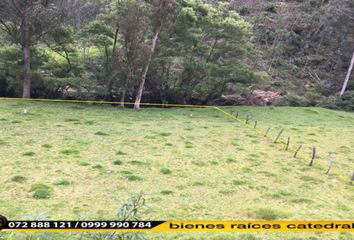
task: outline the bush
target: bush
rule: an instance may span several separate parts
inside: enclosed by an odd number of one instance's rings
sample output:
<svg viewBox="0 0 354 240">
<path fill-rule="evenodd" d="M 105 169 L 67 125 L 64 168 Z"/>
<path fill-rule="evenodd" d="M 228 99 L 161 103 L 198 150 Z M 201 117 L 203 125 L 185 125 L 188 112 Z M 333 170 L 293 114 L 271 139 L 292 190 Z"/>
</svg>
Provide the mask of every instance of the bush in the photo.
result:
<svg viewBox="0 0 354 240">
<path fill-rule="evenodd" d="M 307 99 L 305 97 L 292 94 L 289 94 L 282 97 L 276 102 L 274 104 L 278 106 L 304 106 L 302 107 L 310 106 L 311 104 L 311 102 Z"/>
<path fill-rule="evenodd" d="M 329 96 L 329 97 L 324 99 L 316 105 L 319 107 L 327 108 L 332 109 L 340 110 L 340 107 L 337 106 L 337 100 L 338 100 L 336 96 Z"/>
<path fill-rule="evenodd" d="M 320 102 L 317 106 L 322 107 L 339 110 L 352 111 L 354 111 L 354 91 L 346 91 L 348 92 L 344 93 L 342 97 L 338 95 L 332 96 L 329 97 Z"/>
<path fill-rule="evenodd" d="M 338 96 L 337 99 L 336 103 L 339 108 L 345 110 L 350 111 L 354 111 L 354 91 L 347 91 L 342 97 Z"/>
<path fill-rule="evenodd" d="M 320 93 L 316 90 L 314 89 L 312 89 L 306 92 L 304 98 L 305 96 L 305 98 L 309 103 L 309 105 L 314 106 L 315 106 L 321 101 L 322 97 Z"/>
</svg>

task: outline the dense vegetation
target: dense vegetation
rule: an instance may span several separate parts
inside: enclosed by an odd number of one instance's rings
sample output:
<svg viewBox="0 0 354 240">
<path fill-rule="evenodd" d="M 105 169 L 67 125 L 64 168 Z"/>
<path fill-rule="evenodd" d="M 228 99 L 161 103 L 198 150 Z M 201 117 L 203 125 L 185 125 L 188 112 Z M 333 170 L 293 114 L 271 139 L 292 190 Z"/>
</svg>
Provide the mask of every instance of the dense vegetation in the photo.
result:
<svg viewBox="0 0 354 240">
<path fill-rule="evenodd" d="M 35 1 L 29 0 L 3 0 L 0 4 L 0 96 L 95 99 L 122 101 L 136 101 L 182 103 L 209 103 L 219 99 L 223 95 L 246 94 L 257 88 L 282 92 L 284 96 L 278 103 L 282 105 L 317 105 L 333 107 L 337 106 L 350 110 L 354 109 L 353 95 L 354 81 L 350 80 L 346 94 L 341 97 L 337 97 L 346 75 L 354 47 L 354 0 L 289 0 L 285 1 L 237 0 L 229 1 L 185 0 L 62 0 L 58 1 L 48 0 Z"/>
</svg>

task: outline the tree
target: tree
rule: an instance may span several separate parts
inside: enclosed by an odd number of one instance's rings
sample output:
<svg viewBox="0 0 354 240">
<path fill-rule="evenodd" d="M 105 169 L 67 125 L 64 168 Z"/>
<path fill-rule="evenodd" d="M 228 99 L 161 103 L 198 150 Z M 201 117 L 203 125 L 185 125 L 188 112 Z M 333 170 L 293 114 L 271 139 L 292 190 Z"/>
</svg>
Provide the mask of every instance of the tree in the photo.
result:
<svg viewBox="0 0 354 240">
<path fill-rule="evenodd" d="M 106 16 L 102 15 L 97 19 L 91 22 L 87 25 L 81 30 L 81 41 L 85 43 L 85 45 L 89 47 L 93 46 L 100 50 L 100 55 L 96 58 L 97 62 L 91 62 L 90 65 L 95 65 L 96 70 L 94 72 L 100 83 L 105 86 L 105 100 L 112 100 L 112 91 L 113 79 L 117 76 L 116 72 L 114 68 L 114 63 L 117 44 L 118 31 L 116 26 L 112 27 L 110 24 L 111 22 L 106 20 Z"/>
<path fill-rule="evenodd" d="M 22 76 L 23 86 L 22 98 L 31 98 L 31 53 L 32 47 L 36 45 L 42 38 L 59 25 L 64 15 L 62 9 L 61 4 L 64 0 L 57 1 L 53 0 L 2 0 L 0 3 L 0 29 L 7 34 L 7 35 L 12 42 L 20 45 L 23 53 L 23 72 Z"/>
<path fill-rule="evenodd" d="M 234 92 L 235 86 L 239 84 L 248 85 L 254 84 L 258 80 L 262 80 L 267 78 L 267 74 L 257 72 L 245 63 L 245 57 L 251 53 L 252 45 L 250 44 L 251 30 L 251 25 L 246 22 L 226 3 L 217 3 L 213 5 L 198 1 L 184 1 L 177 17 L 173 23 L 165 27 L 161 33 L 160 40 L 152 70 L 154 82 L 150 85 L 155 95 L 162 93 L 161 100 L 184 103 L 193 102 L 204 103 L 212 99 L 220 97 L 222 93 L 229 92 Z"/>
<path fill-rule="evenodd" d="M 120 101 L 123 108 L 124 104 L 128 89 L 134 85 L 140 72 L 141 67 L 146 60 L 146 50 L 144 42 L 146 41 L 147 24 L 143 24 L 147 21 L 148 11 L 149 9 L 138 1 L 134 0 L 125 0 L 123 1 L 117 1 L 116 7 L 117 11 L 117 24 L 119 25 L 118 30 L 120 38 L 120 43 L 121 47 L 119 53 L 116 54 L 118 68 L 121 73 L 122 78 L 120 82 L 121 96 Z"/>
<path fill-rule="evenodd" d="M 350 76 L 353 69 L 354 63 L 354 51 L 353 54 L 350 65 L 348 69 L 346 77 L 342 87 L 342 89 L 340 93 L 340 96 L 344 96 L 343 95 L 346 90 Z"/>
<path fill-rule="evenodd" d="M 152 36 L 150 50 L 149 48 L 147 59 L 141 75 L 140 83 L 138 88 L 134 106 L 135 109 L 139 109 L 144 88 L 146 79 L 152 59 L 154 53 L 156 48 L 160 32 L 163 26 L 173 15 L 172 13 L 174 12 L 176 2 L 172 0 L 158 0 L 156 4 L 155 1 L 151 1 L 152 3 L 152 10 L 153 12 L 151 16 L 151 28 Z M 143 1 L 138 0 L 139 4 L 141 5 Z"/>
</svg>

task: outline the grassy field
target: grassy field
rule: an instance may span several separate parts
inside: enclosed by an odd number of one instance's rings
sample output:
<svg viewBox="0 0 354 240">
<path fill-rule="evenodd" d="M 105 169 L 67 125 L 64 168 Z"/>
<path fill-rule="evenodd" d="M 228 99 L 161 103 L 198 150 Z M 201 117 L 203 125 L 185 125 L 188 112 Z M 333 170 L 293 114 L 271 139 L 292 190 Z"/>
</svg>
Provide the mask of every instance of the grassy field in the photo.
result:
<svg viewBox="0 0 354 240">
<path fill-rule="evenodd" d="M 354 167 L 354 114 L 317 108 L 262 107 L 223 107 L 227 112 L 238 111 L 241 117 L 249 115 L 258 121 L 258 126 L 265 130 L 272 126 L 271 134 L 275 136 L 279 129 L 285 128 L 284 136 L 290 136 L 293 145 L 304 144 L 303 151 L 310 153 L 311 147 L 317 146 L 319 157 L 312 168 L 307 166 L 309 159 L 296 159 L 288 152 L 218 111 L 211 109 L 161 109 L 151 108 L 138 111 L 109 106 L 9 101 L 0 101 L 0 195 L 0 214 L 12 219 L 40 218 L 46 216 L 52 219 L 115 219 L 117 210 L 134 193 L 143 191 L 147 205 L 141 213 L 144 219 L 159 220 L 209 220 L 264 219 L 315 220 L 354 219 L 354 187 L 347 184 Z M 306 235 L 282 234 L 256 235 L 261 239 L 331 239 L 354 239 L 351 234 L 310 234 Z M 328 152 L 333 152 L 334 163 L 333 168 L 349 178 L 345 183 L 334 175 L 325 175 L 317 161 L 325 162 Z M 212 234 L 215 239 L 259 239 L 254 235 L 228 235 Z M 165 238 L 186 239 L 212 237 L 204 234 L 179 236 L 172 234 L 161 236 Z M 146 235 L 153 239 L 159 235 Z M 2 234 L 5 239 L 10 236 Z"/>
</svg>

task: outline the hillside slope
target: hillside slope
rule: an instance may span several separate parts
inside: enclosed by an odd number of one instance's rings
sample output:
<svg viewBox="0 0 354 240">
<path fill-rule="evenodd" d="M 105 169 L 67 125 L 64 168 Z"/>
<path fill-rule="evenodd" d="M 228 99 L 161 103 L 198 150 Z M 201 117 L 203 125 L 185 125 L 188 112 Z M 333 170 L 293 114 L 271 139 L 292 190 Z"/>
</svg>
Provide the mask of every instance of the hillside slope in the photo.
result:
<svg viewBox="0 0 354 240">
<path fill-rule="evenodd" d="M 11 219 L 22 219 L 27 216 L 36 217 L 46 215 L 53 219 L 115 219 L 117 207 L 124 203 L 132 193 L 143 191 L 149 209 L 142 212 L 144 218 L 158 219 L 224 219 L 232 220 L 241 219 L 291 219 L 296 220 L 351 219 L 353 214 L 354 187 L 330 174 L 326 176 L 315 161 L 315 167 L 309 168 L 306 160 L 292 158 L 292 155 L 226 116 L 211 109 L 143 109 L 139 112 L 107 106 L 0 101 L 0 148 L 1 152 L 0 187 L 0 212 Z M 248 114 L 259 121 L 259 126 L 265 128 L 269 126 L 287 128 L 293 138 L 311 146 L 316 142 L 322 155 L 327 151 L 336 152 L 334 166 L 346 174 L 353 170 L 353 143 L 349 137 L 354 131 L 354 114 L 311 108 L 268 108 L 242 107 L 238 108 L 225 108 L 229 111 L 239 111 L 242 117 Z M 34 190 L 36 183 L 48 186 L 49 194 L 42 197 Z M 271 239 L 294 239 L 289 235 L 275 235 Z M 339 239 L 339 235 L 333 235 L 333 239 Z M 324 123 L 323 118 L 329 119 Z"/>
</svg>

